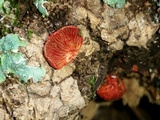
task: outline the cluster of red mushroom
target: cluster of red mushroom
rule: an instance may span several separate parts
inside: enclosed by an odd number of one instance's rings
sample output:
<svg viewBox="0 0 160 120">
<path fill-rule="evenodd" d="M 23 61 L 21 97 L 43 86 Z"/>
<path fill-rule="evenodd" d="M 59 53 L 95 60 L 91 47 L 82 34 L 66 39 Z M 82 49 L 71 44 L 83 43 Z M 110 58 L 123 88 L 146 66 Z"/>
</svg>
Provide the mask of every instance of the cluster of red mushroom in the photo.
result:
<svg viewBox="0 0 160 120">
<path fill-rule="evenodd" d="M 60 69 L 75 59 L 77 55 L 79 50 L 81 47 L 83 42 L 83 38 L 79 35 L 79 30 L 77 27 L 73 26 L 65 26 L 53 33 L 48 37 L 44 47 L 44 55 L 46 59 L 51 66 L 56 69 Z M 98 95 L 106 100 L 109 100 L 118 99 L 124 94 L 125 90 L 125 86 L 123 82 L 124 81 L 118 80 L 120 79 L 116 76 L 112 76 L 108 75 L 106 78 L 106 80 L 97 91 L 97 93 Z"/>
</svg>

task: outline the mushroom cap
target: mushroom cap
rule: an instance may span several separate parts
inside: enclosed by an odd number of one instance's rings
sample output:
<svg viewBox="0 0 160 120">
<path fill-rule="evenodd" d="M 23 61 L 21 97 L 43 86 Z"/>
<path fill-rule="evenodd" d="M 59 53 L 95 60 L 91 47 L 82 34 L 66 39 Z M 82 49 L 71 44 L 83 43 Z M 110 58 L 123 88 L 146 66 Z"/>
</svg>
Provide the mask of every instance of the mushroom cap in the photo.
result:
<svg viewBox="0 0 160 120">
<path fill-rule="evenodd" d="M 51 66 L 56 69 L 61 69 L 61 68 L 69 63 L 75 59 L 78 53 L 78 51 L 81 47 L 83 42 L 83 38 L 77 33 L 79 33 L 79 29 L 77 27 L 73 26 L 65 26 L 61 28 L 60 29 L 53 33 L 48 37 L 44 47 L 44 55 L 46 59 Z"/>
<path fill-rule="evenodd" d="M 116 76 L 113 76 L 107 75 L 105 83 L 102 84 L 98 90 L 97 93 L 99 96 L 106 100 L 110 100 L 119 99 L 121 96 L 122 98 L 122 96 L 126 90 L 125 86 L 122 80 L 118 80 L 120 79 Z"/>
</svg>

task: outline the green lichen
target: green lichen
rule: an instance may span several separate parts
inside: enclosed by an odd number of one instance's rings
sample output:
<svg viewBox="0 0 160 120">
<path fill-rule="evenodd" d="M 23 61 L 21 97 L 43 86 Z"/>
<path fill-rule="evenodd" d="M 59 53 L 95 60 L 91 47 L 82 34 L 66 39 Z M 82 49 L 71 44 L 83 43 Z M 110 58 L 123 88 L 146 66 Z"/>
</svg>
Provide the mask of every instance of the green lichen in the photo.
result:
<svg viewBox="0 0 160 120">
<path fill-rule="evenodd" d="M 24 57 L 24 55 L 18 52 L 19 45 L 20 46 L 25 46 L 26 44 L 26 42 L 20 40 L 18 36 L 19 35 L 13 34 L 8 34 L 8 35 L 0 39 L 0 53 L 1 51 L 0 60 L 0 83 L 4 81 L 5 80 L 7 75 L 12 74 L 13 74 L 18 77 L 19 77 L 20 81 L 25 82 L 26 82 L 30 79 L 32 79 L 34 83 L 35 82 L 40 81 L 45 74 L 45 70 L 43 68 L 39 67 L 35 67 L 29 66 L 27 65 L 27 61 Z"/>
<path fill-rule="evenodd" d="M 125 5 L 125 0 L 103 0 L 103 2 L 114 8 L 123 8 Z"/>
<path fill-rule="evenodd" d="M 3 10 L 3 6 L 4 0 L 0 0 L 0 12 Z"/>
<path fill-rule="evenodd" d="M 2 15 L 7 14 L 11 14 L 11 12 L 15 14 L 17 13 L 18 9 L 18 4 L 14 1 L 16 0 L 0 0 L 0 14 Z"/>
<path fill-rule="evenodd" d="M 4 53 L 9 51 L 16 52 L 18 51 L 18 47 L 20 46 L 24 46 L 27 44 L 23 41 L 20 41 L 18 35 L 14 34 L 9 34 L 6 36 L 1 38 L 0 41 L 0 52 L 4 52 Z"/>
<path fill-rule="evenodd" d="M 48 16 L 49 15 L 46 9 L 43 4 L 48 2 L 44 0 L 36 0 L 34 3 L 34 4 L 39 11 L 42 15 L 42 17 Z"/>
</svg>

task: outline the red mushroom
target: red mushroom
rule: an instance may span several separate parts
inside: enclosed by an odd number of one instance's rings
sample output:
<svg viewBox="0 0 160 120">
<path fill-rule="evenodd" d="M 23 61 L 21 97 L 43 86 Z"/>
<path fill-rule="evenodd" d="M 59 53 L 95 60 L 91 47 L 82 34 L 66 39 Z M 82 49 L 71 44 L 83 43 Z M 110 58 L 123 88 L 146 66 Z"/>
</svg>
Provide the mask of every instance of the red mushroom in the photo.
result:
<svg viewBox="0 0 160 120">
<path fill-rule="evenodd" d="M 133 65 L 131 69 L 132 72 L 138 72 L 138 66 L 137 65 Z"/>
<path fill-rule="evenodd" d="M 48 37 L 44 47 L 44 55 L 46 59 L 51 66 L 56 69 L 59 69 L 66 65 L 76 58 L 78 51 L 82 45 L 83 39 L 78 33 L 79 33 L 79 29 L 77 27 L 73 26 L 65 26 L 53 33 Z"/>
<path fill-rule="evenodd" d="M 106 78 L 105 84 L 104 82 L 97 91 L 97 94 L 102 98 L 105 100 L 110 100 L 119 99 L 124 93 L 126 89 L 124 84 L 122 80 L 118 80 L 120 79 L 116 76 L 115 75 L 113 76 L 108 75 Z"/>
</svg>

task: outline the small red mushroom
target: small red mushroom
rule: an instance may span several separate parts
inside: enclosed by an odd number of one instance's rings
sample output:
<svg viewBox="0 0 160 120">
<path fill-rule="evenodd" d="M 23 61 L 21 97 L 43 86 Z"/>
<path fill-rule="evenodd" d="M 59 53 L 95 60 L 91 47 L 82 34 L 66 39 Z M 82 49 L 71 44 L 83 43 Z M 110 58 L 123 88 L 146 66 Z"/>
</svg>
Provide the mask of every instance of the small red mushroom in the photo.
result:
<svg viewBox="0 0 160 120">
<path fill-rule="evenodd" d="M 138 66 L 137 65 L 133 65 L 131 69 L 132 72 L 138 72 Z"/>
<path fill-rule="evenodd" d="M 124 93 L 126 89 L 124 84 L 122 80 L 118 80 L 120 79 L 116 76 L 114 74 L 113 76 L 107 75 L 106 79 L 104 80 L 106 80 L 100 87 L 97 91 L 97 94 L 102 98 L 105 100 L 110 100 L 119 99 Z"/>
<path fill-rule="evenodd" d="M 83 42 L 83 38 L 77 33 L 79 33 L 79 29 L 77 27 L 73 26 L 65 26 L 53 33 L 48 37 L 44 47 L 44 55 L 46 59 L 51 66 L 56 69 L 59 69 L 66 65 L 76 58 L 78 51 L 81 47 Z"/>
</svg>

